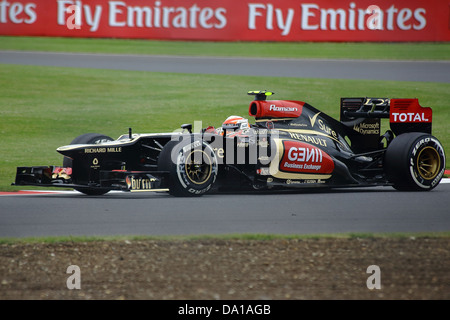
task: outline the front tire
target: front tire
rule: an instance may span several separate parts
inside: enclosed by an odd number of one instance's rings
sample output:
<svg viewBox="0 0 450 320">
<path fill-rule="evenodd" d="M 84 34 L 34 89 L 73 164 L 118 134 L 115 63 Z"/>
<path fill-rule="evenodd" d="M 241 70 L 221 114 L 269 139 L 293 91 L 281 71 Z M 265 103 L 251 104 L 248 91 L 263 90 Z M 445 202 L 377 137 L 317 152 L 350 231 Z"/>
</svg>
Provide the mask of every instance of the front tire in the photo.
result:
<svg viewBox="0 0 450 320">
<path fill-rule="evenodd" d="M 385 159 L 385 169 L 389 181 L 393 183 L 393 187 L 398 190 L 405 191 L 427 191 L 431 190 L 437 186 L 443 177 L 446 165 L 444 149 L 438 139 L 431 135 L 423 133 L 413 132 L 400 135 L 394 139 L 386 150 Z"/>
<path fill-rule="evenodd" d="M 88 133 L 79 136 L 72 140 L 71 145 L 76 144 L 99 144 L 110 141 L 114 140 L 110 137 L 102 134 L 92 133 Z M 76 191 L 83 193 L 87 195 L 101 195 L 105 194 L 109 192 L 109 190 L 96 189 L 87 187 L 85 188 L 75 188 Z M 72 158 L 64 157 L 63 162 L 63 167 L 68 167 L 72 168 L 73 164 Z"/>
<path fill-rule="evenodd" d="M 166 145 L 160 155 L 158 162 L 159 170 L 165 171 L 169 171 L 169 191 L 172 195 L 181 197 L 192 196 L 200 196 L 211 190 L 216 180 L 218 172 L 218 165 L 217 158 L 211 146 L 202 140 L 196 140 L 192 141 L 188 139 L 189 141 L 182 140 L 181 142 L 171 141 Z"/>
</svg>

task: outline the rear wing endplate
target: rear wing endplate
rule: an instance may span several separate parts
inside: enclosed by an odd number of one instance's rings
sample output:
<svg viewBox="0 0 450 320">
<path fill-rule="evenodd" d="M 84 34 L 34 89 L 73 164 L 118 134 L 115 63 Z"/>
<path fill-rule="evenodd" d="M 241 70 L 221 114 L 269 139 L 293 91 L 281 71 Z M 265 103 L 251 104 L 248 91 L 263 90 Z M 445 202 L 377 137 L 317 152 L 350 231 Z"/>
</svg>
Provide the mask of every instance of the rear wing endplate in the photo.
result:
<svg viewBox="0 0 450 320">
<path fill-rule="evenodd" d="M 424 107 L 420 106 L 418 99 L 400 99 L 378 98 L 341 98 L 340 112 L 341 122 L 345 123 L 352 122 L 363 119 L 389 119 L 391 130 L 397 135 L 408 132 L 422 132 L 431 134 L 432 124 L 432 109 L 428 107 Z"/>
</svg>

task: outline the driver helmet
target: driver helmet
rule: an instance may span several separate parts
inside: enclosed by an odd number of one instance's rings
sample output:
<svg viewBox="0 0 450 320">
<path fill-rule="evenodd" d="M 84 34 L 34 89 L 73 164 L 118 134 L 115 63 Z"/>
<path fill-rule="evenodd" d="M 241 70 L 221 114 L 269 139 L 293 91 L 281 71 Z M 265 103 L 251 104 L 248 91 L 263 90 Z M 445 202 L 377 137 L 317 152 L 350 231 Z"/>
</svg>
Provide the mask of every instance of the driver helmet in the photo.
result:
<svg viewBox="0 0 450 320">
<path fill-rule="evenodd" d="M 243 118 L 243 117 L 233 115 L 231 116 L 230 116 L 223 122 L 222 127 L 223 129 L 232 130 L 244 130 L 249 129 L 249 124 L 248 119 Z"/>
</svg>

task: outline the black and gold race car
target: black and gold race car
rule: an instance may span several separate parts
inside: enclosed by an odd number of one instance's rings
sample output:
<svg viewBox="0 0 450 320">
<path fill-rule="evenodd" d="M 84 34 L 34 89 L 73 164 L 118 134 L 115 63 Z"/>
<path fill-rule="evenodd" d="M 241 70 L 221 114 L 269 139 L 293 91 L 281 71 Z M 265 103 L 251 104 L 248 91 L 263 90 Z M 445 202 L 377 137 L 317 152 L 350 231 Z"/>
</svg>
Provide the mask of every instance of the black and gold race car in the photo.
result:
<svg viewBox="0 0 450 320">
<path fill-rule="evenodd" d="M 267 91 L 249 91 L 255 97 L 249 106 L 249 115 L 255 118 L 255 124 L 250 124 L 246 118 L 232 116 L 219 128 L 210 127 L 194 130 L 190 123 L 170 133 L 136 134 L 131 131 L 115 140 L 102 134 L 88 133 L 75 138 L 71 144 L 56 149 L 64 156 L 61 166 L 44 166 L 18 167 L 14 185 L 25 185 L 72 188 L 88 195 L 100 195 L 112 190 L 133 191 L 167 191 L 176 196 L 199 196 L 209 192 L 246 189 L 255 190 L 273 190 L 283 188 L 323 188 L 391 186 L 398 190 L 429 191 L 436 187 L 444 175 L 446 159 L 442 145 L 432 134 L 432 108 L 421 107 L 417 99 L 359 98 L 340 98 L 340 121 L 336 120 L 305 102 L 288 100 L 268 100 L 274 93 Z M 389 122 L 388 129 L 382 133 L 381 118 Z"/>
</svg>

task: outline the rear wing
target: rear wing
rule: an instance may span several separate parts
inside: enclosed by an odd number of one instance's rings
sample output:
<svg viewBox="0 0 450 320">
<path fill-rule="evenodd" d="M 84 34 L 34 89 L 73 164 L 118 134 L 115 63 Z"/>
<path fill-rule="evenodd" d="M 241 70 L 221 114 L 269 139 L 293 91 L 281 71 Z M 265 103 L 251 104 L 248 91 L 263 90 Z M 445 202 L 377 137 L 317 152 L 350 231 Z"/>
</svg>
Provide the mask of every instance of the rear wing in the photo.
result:
<svg viewBox="0 0 450 320">
<path fill-rule="evenodd" d="M 362 122 L 359 120 L 372 119 L 380 119 L 384 118 L 389 119 L 390 127 L 395 135 L 408 132 L 422 132 L 431 134 L 432 128 L 432 108 L 420 106 L 418 99 L 400 99 L 378 98 L 369 98 L 341 98 L 341 111 L 340 118 L 341 122 L 345 123 Z"/>
<path fill-rule="evenodd" d="M 432 126 L 432 112 L 431 108 L 421 107 L 417 99 L 400 99 L 378 98 L 341 98 L 340 109 L 340 120 L 347 128 L 348 135 L 355 149 L 361 152 L 367 152 L 378 148 L 381 140 L 380 136 L 381 124 L 381 119 L 389 119 L 390 130 L 396 135 L 408 132 L 422 132 L 431 134 Z"/>
</svg>

